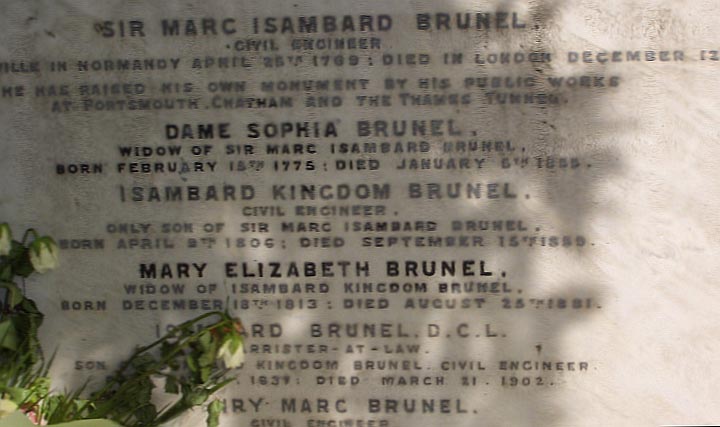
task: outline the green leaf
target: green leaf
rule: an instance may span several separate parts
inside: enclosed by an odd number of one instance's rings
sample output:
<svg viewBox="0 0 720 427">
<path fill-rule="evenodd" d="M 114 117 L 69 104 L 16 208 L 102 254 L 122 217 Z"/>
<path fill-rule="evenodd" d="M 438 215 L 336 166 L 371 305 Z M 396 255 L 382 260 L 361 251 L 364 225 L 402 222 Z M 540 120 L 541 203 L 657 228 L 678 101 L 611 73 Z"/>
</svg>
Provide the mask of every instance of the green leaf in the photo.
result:
<svg viewBox="0 0 720 427">
<path fill-rule="evenodd" d="M 18 351 L 27 357 L 26 363 L 31 366 L 38 362 L 41 354 L 41 347 L 38 338 L 38 331 L 43 319 L 43 315 L 37 308 L 36 304 L 30 299 L 24 297 L 22 301 L 16 308 L 16 313 L 13 314 L 12 320 L 18 338 L 23 339 L 18 341 Z"/>
<path fill-rule="evenodd" d="M 203 383 L 207 382 L 212 371 L 212 367 L 208 366 L 204 366 L 200 368 L 200 379 Z"/>
<path fill-rule="evenodd" d="M 133 368 L 140 372 L 148 371 L 156 362 L 155 358 L 151 355 L 146 353 L 138 356 L 132 360 L 131 365 Z"/>
<path fill-rule="evenodd" d="M 18 288 L 16 284 L 11 282 L 0 282 L 0 288 L 4 288 L 8 290 L 9 295 L 8 302 L 10 307 L 14 307 L 22 302 L 24 298 L 22 291 Z"/>
<path fill-rule="evenodd" d="M 224 409 L 224 405 L 222 401 L 218 400 L 215 400 L 209 404 L 208 408 L 207 427 L 219 427 L 219 419 L 220 415 Z"/>
<path fill-rule="evenodd" d="M 10 350 L 17 351 L 18 347 L 18 338 L 16 329 L 14 324 L 11 319 L 7 319 L 7 320 L 0 322 L 0 347 L 6 348 Z"/>
<path fill-rule="evenodd" d="M 212 348 L 204 351 L 198 358 L 198 362 L 201 367 L 206 367 L 213 366 L 216 360 L 216 349 Z"/>
<path fill-rule="evenodd" d="M 157 416 L 157 410 L 155 406 L 151 403 L 147 403 L 142 406 L 134 411 L 135 418 L 140 422 L 140 425 L 149 425 Z"/>
<path fill-rule="evenodd" d="M 193 355 L 188 355 L 188 357 L 186 359 L 189 369 L 193 372 L 197 372 L 198 370 L 198 364 Z"/>
<path fill-rule="evenodd" d="M 11 260 L 12 269 L 14 274 L 26 278 L 35 272 L 29 257 L 29 252 L 27 248 L 19 243 L 14 241 L 9 256 Z"/>
<path fill-rule="evenodd" d="M 212 344 L 212 337 L 210 333 L 207 330 L 200 334 L 198 340 L 200 344 L 200 345 L 203 350 L 209 350 Z"/>
<path fill-rule="evenodd" d="M 152 397 L 152 390 L 155 386 L 151 379 L 145 375 L 141 377 L 137 377 L 133 387 L 127 389 L 126 396 L 126 402 L 132 402 L 143 405 L 148 403 Z"/>
<path fill-rule="evenodd" d="M 35 377 L 32 383 L 32 392 L 38 396 L 44 396 L 48 394 L 50 389 L 51 381 L 49 377 L 39 376 Z"/>
<path fill-rule="evenodd" d="M 177 379 L 173 376 L 168 376 L 167 378 L 166 376 L 165 388 L 165 392 L 174 394 L 178 394 L 179 392 L 179 387 Z"/>
<path fill-rule="evenodd" d="M 21 306 L 23 310 L 34 317 L 37 317 L 41 319 L 45 316 L 42 313 L 37 307 L 36 303 L 31 299 L 27 298 L 23 298 Z"/>
<path fill-rule="evenodd" d="M 11 247 L 9 255 L 8 253 L 8 258 L 13 261 L 18 258 L 21 258 L 27 252 L 27 248 L 22 244 L 19 242 L 15 240 L 14 239 L 11 243 Z"/>
<path fill-rule="evenodd" d="M 183 396 L 183 400 L 189 404 L 196 406 L 202 404 L 209 398 L 210 394 L 207 390 L 200 388 L 195 388 L 188 393 Z"/>
<path fill-rule="evenodd" d="M 57 412 L 61 405 L 62 397 L 57 395 L 49 396 L 43 400 L 41 407 L 42 413 L 48 418 L 53 416 Z"/>
<path fill-rule="evenodd" d="M 165 341 L 161 343 L 160 351 L 161 359 L 168 359 L 176 348 L 177 347 L 173 345 L 166 341 Z"/>
</svg>

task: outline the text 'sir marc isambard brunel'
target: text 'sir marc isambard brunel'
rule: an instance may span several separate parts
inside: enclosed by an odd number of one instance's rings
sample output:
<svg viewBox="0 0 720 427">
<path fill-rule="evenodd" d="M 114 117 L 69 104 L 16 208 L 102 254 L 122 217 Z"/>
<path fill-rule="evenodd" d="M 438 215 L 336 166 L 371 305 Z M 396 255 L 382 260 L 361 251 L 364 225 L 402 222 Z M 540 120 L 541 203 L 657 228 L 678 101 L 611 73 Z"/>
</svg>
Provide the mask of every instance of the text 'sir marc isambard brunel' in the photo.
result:
<svg viewBox="0 0 720 427">
<path fill-rule="evenodd" d="M 716 69 L 720 44 L 686 43 L 665 30 L 682 24 L 667 11 L 655 16 L 569 10 L 550 0 L 544 8 L 507 1 L 508 9 L 480 2 L 444 2 L 430 6 L 400 1 L 383 5 L 234 3 L 100 7 L 55 6 L 41 12 L 19 3 L 8 7 L 0 59 L 1 122 L 15 129 L 6 136 L 16 141 L 14 168 L 37 188 L 24 207 L 56 235 L 63 256 L 55 287 L 40 299 L 59 325 L 77 329 L 64 339 L 56 364 L 70 382 L 107 375 L 123 355 L 120 344 L 128 348 L 158 336 L 189 317 L 211 310 L 232 310 L 246 325 L 246 357 L 235 384 L 221 396 L 227 403 L 222 425 L 262 427 L 345 427 L 553 425 L 568 411 L 553 400 L 569 390 L 590 389 L 612 370 L 583 326 L 623 321 L 606 314 L 617 301 L 606 292 L 608 270 L 592 259 L 607 247 L 607 235 L 591 223 L 594 214 L 616 209 L 602 200 L 623 187 L 597 188 L 619 170 L 624 156 L 615 151 L 619 129 L 630 129 L 633 105 L 663 73 Z M 613 18 L 626 28 L 623 37 L 615 37 Z"/>
</svg>

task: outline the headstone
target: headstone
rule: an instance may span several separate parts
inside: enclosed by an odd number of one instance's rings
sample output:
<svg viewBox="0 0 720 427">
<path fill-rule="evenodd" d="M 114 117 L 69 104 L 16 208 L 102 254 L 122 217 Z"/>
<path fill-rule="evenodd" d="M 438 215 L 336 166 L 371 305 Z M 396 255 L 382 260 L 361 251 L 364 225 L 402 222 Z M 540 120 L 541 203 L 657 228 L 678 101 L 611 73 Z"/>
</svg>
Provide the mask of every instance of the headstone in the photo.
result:
<svg viewBox="0 0 720 427">
<path fill-rule="evenodd" d="M 415 426 L 650 425 L 717 422 L 718 290 L 718 96 L 719 44 L 715 27 L 720 11 L 716 1 L 436 1 L 152 1 L 57 2 L 7 0 L 0 8 L 0 125 L 0 221 L 10 221 L 16 230 L 32 226 L 55 237 L 61 248 L 61 268 L 25 285 L 50 320 L 42 327 L 45 347 L 59 349 L 53 372 L 60 384 L 74 386 L 106 376 L 134 347 L 153 340 L 178 323 L 209 310 L 226 309 L 241 317 L 247 330 L 245 366 L 237 370 L 237 382 L 219 395 L 228 403 L 222 426 L 385 427 Z"/>
</svg>

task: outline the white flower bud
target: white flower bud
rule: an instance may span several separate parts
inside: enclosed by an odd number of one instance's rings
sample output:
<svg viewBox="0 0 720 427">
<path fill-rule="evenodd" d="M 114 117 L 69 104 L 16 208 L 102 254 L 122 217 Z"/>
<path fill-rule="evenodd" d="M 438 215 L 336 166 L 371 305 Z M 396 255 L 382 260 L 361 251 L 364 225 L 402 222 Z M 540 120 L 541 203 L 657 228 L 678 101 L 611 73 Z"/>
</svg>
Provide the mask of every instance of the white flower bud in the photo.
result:
<svg viewBox="0 0 720 427">
<path fill-rule="evenodd" d="M 2 223 L 0 226 L 0 256 L 8 255 L 12 247 L 12 234 L 9 225 L 6 223 Z"/>
<path fill-rule="evenodd" d="M 224 342 L 218 351 L 217 356 L 218 359 L 222 359 L 227 368 L 237 368 L 242 364 L 244 359 L 243 346 L 243 340 L 241 336 L 231 332 L 231 334 Z"/>
<path fill-rule="evenodd" d="M 30 247 L 30 259 L 34 269 L 41 274 L 55 268 L 59 265 L 58 256 L 58 248 L 54 241 L 49 237 L 45 236 L 35 240 Z"/>
</svg>

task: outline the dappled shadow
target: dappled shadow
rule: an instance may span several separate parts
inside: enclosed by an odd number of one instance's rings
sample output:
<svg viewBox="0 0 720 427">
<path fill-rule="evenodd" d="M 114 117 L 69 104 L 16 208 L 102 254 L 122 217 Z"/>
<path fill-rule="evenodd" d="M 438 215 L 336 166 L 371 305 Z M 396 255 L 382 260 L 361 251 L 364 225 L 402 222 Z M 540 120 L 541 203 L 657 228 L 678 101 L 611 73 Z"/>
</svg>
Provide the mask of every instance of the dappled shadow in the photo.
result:
<svg viewBox="0 0 720 427">
<path fill-rule="evenodd" d="M 346 143 L 355 139 L 354 120 L 453 118 L 469 139 L 510 141 L 515 150 L 480 153 L 443 152 L 444 143 L 453 138 L 430 138 L 430 157 L 483 157 L 487 164 L 479 170 L 415 172 L 393 170 L 399 160 L 420 154 L 362 155 L 384 162 L 380 171 L 327 172 L 307 171 L 288 174 L 270 171 L 270 156 L 262 172 L 229 173 L 220 180 L 234 185 L 253 184 L 261 196 L 255 204 L 285 205 L 287 217 L 243 217 L 245 202 L 158 207 L 144 202 L 116 209 L 117 196 L 107 196 L 118 185 L 106 177 L 82 178 L 46 190 L 55 197 L 40 204 L 74 219 L 71 224 L 53 223 L 52 213 L 42 214 L 57 235 L 99 236 L 106 232 L 106 224 L 132 222 L 196 224 L 193 233 L 177 236 L 175 247 L 128 251 L 107 247 L 103 252 L 67 254 L 67 270 L 58 272 L 58 286 L 49 291 L 31 290 L 51 316 L 63 315 L 63 322 L 46 326 L 47 341 L 62 345 L 56 373 L 70 386 L 82 384 L 87 373 L 72 368 L 77 361 L 106 361 L 111 367 L 138 345 L 197 313 L 187 311 L 145 312 L 126 310 L 117 302 L 127 298 L 125 283 L 138 283 L 137 266 L 144 262 L 207 262 L 211 273 L 199 280 L 176 280 L 187 285 L 184 298 L 219 299 L 243 319 L 247 326 L 281 324 L 283 337 L 248 336 L 247 345 L 302 344 L 302 352 L 276 350 L 249 352 L 237 383 L 221 394 L 229 402 L 224 425 L 248 425 L 251 417 L 286 418 L 394 418 L 390 425 L 477 425 L 500 426 L 560 425 L 563 421 L 568 388 L 579 388 L 597 365 L 596 355 L 583 352 L 583 322 L 601 312 L 604 301 L 602 275 L 592 257 L 602 238 L 593 231 L 592 218 L 608 206 L 602 193 L 602 184 L 624 172 L 617 155 L 605 142 L 633 125 L 607 120 L 606 101 L 614 89 L 551 87 L 547 77 L 569 77 L 567 68 L 556 68 L 555 62 L 524 63 L 506 67 L 470 64 L 471 53 L 464 65 L 429 68 L 345 68 L 331 71 L 305 67 L 290 71 L 293 79 L 368 77 L 375 82 L 373 88 L 381 94 L 383 78 L 449 77 L 458 92 L 465 78 L 530 77 L 534 84 L 521 90 L 535 95 L 551 93 L 561 101 L 555 105 L 488 105 L 488 96 L 499 90 L 475 87 L 462 89 L 472 94 L 472 106 L 314 109 L 301 106 L 288 111 L 261 110 L 217 113 L 202 110 L 186 114 L 159 112 L 100 117 L 104 124 L 93 123 L 89 115 L 73 115 L 52 122 L 76 139 L 57 141 L 58 146 L 79 157 L 97 153 L 96 159 L 118 159 L 115 132 L 122 132 L 122 143 L 133 145 L 162 145 L 162 125 L 172 120 L 222 120 L 242 124 L 252 121 L 336 121 Z M 292 213 L 293 202 L 268 201 L 272 185 L 294 183 L 392 183 L 393 199 L 379 202 L 387 207 L 387 214 L 371 221 L 437 221 L 439 235 L 467 234 L 484 238 L 484 247 L 434 249 L 427 247 L 368 248 L 360 246 L 360 234 L 343 233 L 343 217 L 316 216 L 310 222 L 331 222 L 334 233 L 320 233 L 309 237 L 343 236 L 347 245 L 332 249 L 299 247 L 297 234 L 280 232 L 281 221 L 308 221 Z M 561 43 L 552 36 L 562 31 L 558 23 L 565 1 L 492 1 L 492 10 L 520 9 L 527 13 L 529 28 L 518 35 L 500 37 L 491 32 L 417 35 L 417 50 L 434 51 L 457 49 L 480 54 L 489 51 L 555 52 Z M 321 282 L 317 278 L 233 279 L 223 276 L 225 262 L 263 262 L 369 260 L 374 268 L 371 277 L 328 278 L 329 294 L 242 294 L 235 289 L 242 282 L 274 283 Z M 492 274 L 488 280 L 506 282 L 509 293 L 468 292 L 440 293 L 440 282 L 482 282 L 476 277 L 390 277 L 381 272 L 387 260 L 484 260 Z M 502 200 L 408 199 L 407 182 L 426 184 L 509 182 L 518 197 Z M 369 399 L 450 399 L 455 410 L 450 422 L 441 414 L 369 412 Z M 311 337 L 309 324 L 391 323 L 394 337 Z M 428 292 L 388 294 L 373 292 L 354 295 L 344 293 L 344 282 L 426 282 Z M 348 413 L 325 414 L 317 410 L 284 412 L 279 401 L 285 397 L 347 401 Z M 216 70 L 185 70 L 170 77 L 202 87 L 211 79 L 265 79 L 264 70 L 244 71 L 241 76 Z M 218 176 L 166 176 L 143 174 L 122 178 L 122 185 L 217 184 Z M 439 300 L 441 305 L 466 299 L 485 299 L 482 305 L 464 309 L 405 309 L 408 298 Z M 512 221 L 528 229 L 489 231 L 453 230 L 452 221 Z M 336 369 L 264 369 L 266 361 L 338 361 Z M 77 313 L 60 310 L 60 300 L 108 300 L 106 312 Z M 199 56 L 216 47 L 211 40 L 191 40 L 179 46 L 179 57 Z M 391 309 L 342 309 L 347 299 L 388 299 Z M 442 378 L 443 384 L 406 386 L 382 384 L 384 377 Z M 141 56 L 159 54 L 139 40 L 113 47 L 113 52 Z M 42 148 L 14 148 L 24 171 L 30 171 Z M 409 361 L 411 368 L 385 371 L 362 364 L 366 361 L 381 362 Z M 188 16 L 204 16 L 207 6 L 175 5 L 169 11 Z M 410 35 L 396 34 L 383 49 L 401 54 Z M 239 223 L 268 222 L 272 232 L 240 232 Z M 390 4 L 394 17 L 406 24 L 414 11 Z M 186 237 L 216 239 L 213 245 L 183 246 Z M 222 233 L 206 233 L 197 228 L 204 223 L 224 223 Z M 260 239 L 263 248 L 236 245 L 236 237 Z M 398 354 L 396 344 L 421 347 L 419 353 Z M 197 292 L 197 284 L 218 285 L 213 296 Z M 52 139 L 55 129 L 34 130 L 36 138 Z M 266 141 L 246 141 L 239 125 L 237 142 L 262 146 Z M 269 404 L 256 411 L 248 400 L 261 398 Z M 141 236 L 153 239 L 165 237 L 156 227 Z M 219 147 L 208 159 L 227 162 Z M 168 75 L 152 76 L 146 81 L 158 86 Z M 466 10 L 456 2 L 445 2 L 447 10 Z M 342 379 L 359 378 L 360 385 L 337 384 Z M 312 160 L 332 163 L 335 157 L 322 154 Z M 311 138 L 326 153 L 328 140 Z M 144 6 L 130 1 L 132 11 L 140 14 Z M 228 5 L 222 10 L 230 15 L 240 8 Z M 409 335 L 397 337 L 399 323 Z M 334 385 L 318 385 L 318 376 Z M 353 12 L 362 12 L 361 5 L 353 5 Z M 91 372 L 97 379 L 106 372 Z M 318 307 L 306 306 L 314 299 Z"/>
</svg>

